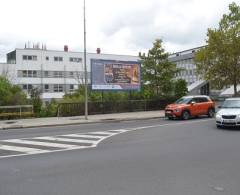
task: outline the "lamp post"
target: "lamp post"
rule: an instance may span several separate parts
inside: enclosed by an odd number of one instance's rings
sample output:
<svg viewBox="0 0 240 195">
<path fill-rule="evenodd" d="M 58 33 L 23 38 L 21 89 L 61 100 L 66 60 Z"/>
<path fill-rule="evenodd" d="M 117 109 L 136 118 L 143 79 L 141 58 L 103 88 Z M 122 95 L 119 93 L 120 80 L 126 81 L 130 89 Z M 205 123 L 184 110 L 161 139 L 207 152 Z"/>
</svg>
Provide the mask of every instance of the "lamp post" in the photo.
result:
<svg viewBox="0 0 240 195">
<path fill-rule="evenodd" d="M 86 57 L 86 20 L 85 5 L 85 0 L 84 1 L 84 8 L 83 6 L 84 10 L 84 66 L 85 82 L 85 120 L 88 120 L 88 79 L 87 72 Z"/>
</svg>

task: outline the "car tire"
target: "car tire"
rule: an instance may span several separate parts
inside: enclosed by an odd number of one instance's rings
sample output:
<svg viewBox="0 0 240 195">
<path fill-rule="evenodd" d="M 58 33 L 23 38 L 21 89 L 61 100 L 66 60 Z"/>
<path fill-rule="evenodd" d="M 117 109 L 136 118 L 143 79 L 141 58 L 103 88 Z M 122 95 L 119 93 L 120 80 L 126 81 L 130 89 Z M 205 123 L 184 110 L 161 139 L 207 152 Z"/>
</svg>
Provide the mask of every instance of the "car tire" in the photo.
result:
<svg viewBox="0 0 240 195">
<path fill-rule="evenodd" d="M 182 112 L 181 117 L 183 120 L 188 120 L 190 118 L 190 114 L 189 111 L 186 110 Z"/>
<path fill-rule="evenodd" d="M 215 114 L 215 110 L 213 108 L 209 108 L 208 111 L 207 115 L 208 115 L 209 118 L 213 118 Z"/>
<path fill-rule="evenodd" d="M 217 125 L 215 126 L 219 129 L 223 127 L 221 125 Z"/>
</svg>

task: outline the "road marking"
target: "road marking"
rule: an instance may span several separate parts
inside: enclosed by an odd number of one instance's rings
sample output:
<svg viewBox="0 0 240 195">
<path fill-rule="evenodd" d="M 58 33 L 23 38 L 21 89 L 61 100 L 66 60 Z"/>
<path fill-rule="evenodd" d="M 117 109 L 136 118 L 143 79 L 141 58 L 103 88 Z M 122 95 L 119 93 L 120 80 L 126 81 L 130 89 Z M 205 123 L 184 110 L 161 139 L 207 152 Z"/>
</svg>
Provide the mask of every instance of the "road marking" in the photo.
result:
<svg viewBox="0 0 240 195">
<path fill-rule="evenodd" d="M 2 142 L 14 143 L 25 144 L 39 146 L 55 147 L 58 148 L 64 148 L 79 147 L 76 145 L 63 144 L 55 143 L 48 142 L 32 141 L 28 140 L 16 139 L 12 139 L 10 140 L 5 140 Z"/>
<path fill-rule="evenodd" d="M 55 141 L 67 142 L 76 143 L 85 143 L 94 144 L 98 142 L 98 141 L 93 140 L 89 140 L 73 139 L 65 138 L 53 137 L 49 137 L 45 136 L 47 137 L 41 137 L 31 138 L 35 140 L 42 139 L 40 140 Z M 75 146 L 71 146 L 69 147 L 73 147 Z"/>
<path fill-rule="evenodd" d="M 204 119 L 206 120 L 191 121 L 180 122 L 174 123 L 169 123 L 157 125 L 147 126 L 138 127 L 134 128 L 129 128 L 129 131 L 139 130 L 143 129 L 152 128 L 158 127 L 171 126 L 182 125 L 196 123 L 209 121 L 214 119 Z"/>
<path fill-rule="evenodd" d="M 83 138 L 87 138 L 92 139 L 90 138 L 100 139 L 104 137 L 101 136 L 87 135 L 82 134 L 84 135 L 78 134 L 71 134 L 67 135 L 63 135 L 61 136 L 68 137 Z"/>
<path fill-rule="evenodd" d="M 112 136 L 128 131 L 128 130 L 123 129 L 119 129 L 117 130 L 109 130 L 113 132 L 109 132 L 106 130 L 107 131 L 90 132 L 79 134 L 72 134 L 49 136 L 35 137 L 15 139 L 4 140 L 0 140 L 0 149 L 15 152 L 20 152 L 20 154 L 9 154 L 4 156 L 4 154 L 0 155 L 0 159 L 4 158 L 29 155 L 43 153 L 50 153 L 54 152 L 67 151 L 79 149 L 90 148 L 97 147 L 98 144 L 105 139 Z M 42 149 L 36 148 L 30 148 L 36 146 L 49 147 L 49 150 Z M 22 148 L 21 144 L 25 145 Z M 27 148 L 26 145 L 30 145 Z M 88 144 L 87 146 L 83 144 Z M 84 139 L 84 138 L 88 138 L 89 139 Z M 59 142 L 63 142 L 64 143 L 59 143 Z M 14 146 L 14 142 L 16 146 Z M 82 143 L 83 145 L 80 144 Z"/>
<path fill-rule="evenodd" d="M 0 149 L 5 150 L 11 151 L 15 151 L 24 153 L 31 154 L 42 153 L 49 152 L 49 150 L 43 150 L 34 148 L 26 147 L 13 146 L 5 145 L 0 145 Z"/>
<path fill-rule="evenodd" d="M 214 119 L 205 119 L 207 120 L 189 121 L 180 122 L 172 123 L 160 124 L 158 125 L 144 126 L 132 128 L 122 129 L 110 130 L 94 132 L 89 132 L 78 134 L 70 134 L 64 135 L 64 134 L 52 136 L 33 137 L 27 138 L 16 139 L 4 140 L 0 140 L 0 149 L 10 151 L 16 152 L 20 152 L 22 154 L 7 155 L 5 156 L 0 154 L 0 159 L 4 158 L 20 156 L 24 156 L 28 155 L 44 153 L 50 153 L 63 151 L 67 151 L 79 149 L 90 148 L 97 147 L 98 144 L 105 139 L 110 137 L 116 135 L 126 132 L 151 128 L 161 127 L 168 126 L 175 126 L 188 124 L 204 122 L 209 121 Z M 17 144 L 25 144 L 40 146 L 51 147 L 60 148 L 55 150 L 47 150 L 32 148 L 31 147 L 13 146 L 8 145 L 7 146 L 8 142 L 12 144 L 16 143 Z M 92 145 L 86 146 L 73 145 L 74 143 L 86 143 Z M 54 141 L 65 142 L 69 142 L 73 144 L 54 143 Z M 83 138 L 96 139 L 92 140 L 80 139 Z M 5 142 L 7 144 L 1 144 Z"/>
<path fill-rule="evenodd" d="M 113 133 L 104 131 L 100 131 L 98 132 L 89 132 L 86 134 L 92 134 L 101 136 L 102 134 L 102 136 L 109 135 L 110 136 L 118 133 Z"/>
</svg>

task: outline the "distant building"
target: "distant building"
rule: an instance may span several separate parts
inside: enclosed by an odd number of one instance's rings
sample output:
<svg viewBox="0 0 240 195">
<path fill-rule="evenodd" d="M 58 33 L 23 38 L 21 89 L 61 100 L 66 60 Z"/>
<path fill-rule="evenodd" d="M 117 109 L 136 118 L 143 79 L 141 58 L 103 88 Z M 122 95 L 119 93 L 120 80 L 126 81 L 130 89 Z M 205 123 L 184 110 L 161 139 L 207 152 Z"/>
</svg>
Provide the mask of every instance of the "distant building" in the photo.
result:
<svg viewBox="0 0 240 195">
<path fill-rule="evenodd" d="M 66 93 L 70 93 L 77 89 L 80 84 L 84 83 L 83 52 L 73 52 L 68 50 L 68 46 L 64 46 L 63 51 L 47 50 L 45 46 L 41 48 L 37 45 L 31 48 L 25 46 L 25 49 L 17 49 L 7 54 L 7 63 L 0 63 L 0 75 L 6 75 L 13 83 L 18 85 L 27 93 L 33 88 L 38 88 L 42 93 L 42 98 L 44 101 L 48 101 L 52 99 L 61 99 Z M 169 60 L 177 65 L 177 67 L 184 69 L 176 75 L 176 79 L 183 79 L 187 82 L 189 94 L 194 95 L 200 94 L 205 95 L 211 95 L 215 92 L 219 95 L 219 91 L 210 90 L 209 82 L 200 79 L 196 74 L 196 67 L 194 60 L 195 53 L 203 47 L 194 48 L 169 55 Z M 87 58 L 88 84 L 91 80 L 90 76 L 90 59 L 97 59 L 112 60 L 123 61 L 138 61 L 140 57 L 136 56 L 124 55 L 106 54 L 102 54 L 99 47 L 96 53 L 87 53 Z M 222 91 L 222 95 L 232 96 L 233 91 L 231 88 L 226 91 Z"/>
<path fill-rule="evenodd" d="M 74 52 L 68 51 L 68 47 L 66 45 L 62 51 L 47 50 L 44 46 L 41 50 L 38 45 L 32 48 L 17 49 L 7 54 L 7 63 L 0 63 L 0 75 L 3 74 L 7 76 L 13 83 L 19 85 L 22 89 L 28 93 L 32 88 L 38 88 L 42 93 L 42 100 L 48 101 L 52 99 L 61 99 L 66 93 L 70 93 L 77 89 L 80 84 L 84 83 L 84 69 L 83 60 L 84 52 Z M 90 59 L 105 59 L 109 60 L 130 61 L 137 61 L 139 58 L 136 56 L 123 55 L 105 54 L 101 54 L 99 47 L 96 53 L 87 53 L 87 59 L 88 83 L 90 83 Z"/>
<path fill-rule="evenodd" d="M 195 54 L 198 50 L 202 48 L 203 47 L 199 47 L 187 50 L 186 50 L 172 54 L 169 56 L 169 60 L 177 65 L 177 67 L 182 69 L 183 70 L 176 75 L 176 79 L 183 79 L 187 82 L 189 94 L 193 95 L 197 95 L 199 94 L 204 95 L 208 95 L 210 94 L 209 83 L 199 78 L 196 73 L 196 66 L 194 62 L 194 58 Z"/>
</svg>

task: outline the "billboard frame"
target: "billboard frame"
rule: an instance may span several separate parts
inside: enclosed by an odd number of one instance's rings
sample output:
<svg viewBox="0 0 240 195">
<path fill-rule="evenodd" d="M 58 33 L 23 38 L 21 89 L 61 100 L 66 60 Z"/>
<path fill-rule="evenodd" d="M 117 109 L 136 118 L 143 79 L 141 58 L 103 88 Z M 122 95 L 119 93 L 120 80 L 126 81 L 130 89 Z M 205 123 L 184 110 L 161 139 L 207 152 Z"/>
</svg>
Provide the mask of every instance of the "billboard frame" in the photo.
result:
<svg viewBox="0 0 240 195">
<path fill-rule="evenodd" d="M 94 59 L 90 59 L 91 67 L 91 90 L 94 91 L 113 91 L 115 92 L 120 91 L 124 92 L 122 91 L 141 91 L 142 84 L 141 81 L 142 77 L 141 72 L 142 66 L 141 68 L 141 63 L 138 59 L 138 61 L 130 61 L 116 60 L 104 59 L 100 59 L 92 58 Z M 93 73 L 92 69 L 93 63 L 94 61 L 98 61 L 103 63 L 106 62 L 116 63 L 125 65 L 130 64 L 135 64 L 139 66 L 139 85 L 138 89 L 93 89 Z"/>
</svg>

